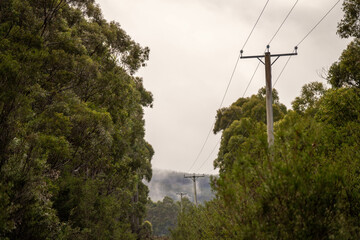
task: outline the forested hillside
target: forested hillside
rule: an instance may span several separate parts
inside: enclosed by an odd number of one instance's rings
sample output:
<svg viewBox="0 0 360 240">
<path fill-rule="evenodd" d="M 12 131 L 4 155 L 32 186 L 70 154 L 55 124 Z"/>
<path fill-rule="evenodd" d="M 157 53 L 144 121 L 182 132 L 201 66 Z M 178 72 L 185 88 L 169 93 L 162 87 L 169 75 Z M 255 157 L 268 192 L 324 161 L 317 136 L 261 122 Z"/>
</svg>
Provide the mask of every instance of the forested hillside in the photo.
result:
<svg viewBox="0 0 360 240">
<path fill-rule="evenodd" d="M 144 184 L 147 184 L 149 188 L 149 196 L 150 198 L 147 205 L 147 213 L 145 219 L 151 223 L 153 231 L 153 236 L 158 237 L 170 237 L 170 230 L 176 227 L 178 214 L 180 213 L 182 203 L 184 209 L 188 209 L 192 207 L 194 203 L 193 183 L 191 179 L 184 179 L 184 173 L 177 172 L 166 170 L 153 169 L 153 176 L 150 182 Z M 197 198 L 198 202 L 203 204 L 206 201 L 210 201 L 214 196 L 211 189 L 210 182 L 210 175 L 205 175 L 205 177 L 197 178 Z M 179 192 L 184 194 L 181 204 L 181 198 Z"/>
<path fill-rule="evenodd" d="M 147 184 L 149 188 L 149 196 L 152 201 L 156 201 L 163 200 L 163 198 L 167 196 L 172 198 L 173 200 L 177 201 L 181 198 L 176 193 L 183 192 L 187 193 L 187 197 L 192 201 L 193 201 L 194 194 L 193 183 L 191 179 L 184 179 L 184 173 L 167 170 L 153 169 L 153 176 L 150 182 L 144 184 Z M 197 179 L 197 200 L 202 203 L 211 200 L 214 196 L 210 184 L 210 175 L 205 175 L 205 177 L 201 177 Z"/>
<path fill-rule="evenodd" d="M 166 196 L 160 201 L 154 202 L 150 200 L 147 205 L 147 214 L 145 219 L 152 223 L 153 231 L 153 236 L 158 237 L 170 237 L 170 231 L 175 227 L 176 227 L 178 215 L 182 209 L 190 209 L 193 205 L 187 197 L 185 196 L 177 201 L 174 201 L 171 197 Z"/>
<path fill-rule="evenodd" d="M 116 22 L 108 22 L 103 18 L 100 10 L 93 0 L 0 0 L 0 208 L 0 239 L 140 239 L 147 229 L 146 223 L 142 229 L 148 190 L 141 180 L 151 180 L 151 160 L 154 150 L 144 139 L 143 108 L 152 105 L 152 94 L 144 89 L 141 78 L 132 75 L 148 61 L 149 49 L 134 42 Z"/>
<path fill-rule="evenodd" d="M 338 61 L 331 66 L 326 77 L 331 88 L 327 89 L 323 84 L 315 82 L 304 85 L 300 95 L 293 101 L 291 110 L 286 110 L 279 101 L 274 90 L 274 124 L 275 144 L 269 147 L 267 139 L 265 111 L 265 98 L 262 90 L 256 95 L 246 98 L 240 98 L 230 106 L 218 110 L 214 132 L 222 134 L 221 145 L 215 164 L 220 172 L 219 177 L 213 178 L 211 182 L 217 198 L 201 206 L 191 208 L 179 215 L 177 228 L 172 232 L 172 239 L 360 239 L 360 233 L 360 79 L 360 2 L 356 0 L 344 0 L 343 7 L 345 14 L 338 27 L 338 34 L 344 38 L 351 38 L 351 42 L 341 55 Z"/>
</svg>

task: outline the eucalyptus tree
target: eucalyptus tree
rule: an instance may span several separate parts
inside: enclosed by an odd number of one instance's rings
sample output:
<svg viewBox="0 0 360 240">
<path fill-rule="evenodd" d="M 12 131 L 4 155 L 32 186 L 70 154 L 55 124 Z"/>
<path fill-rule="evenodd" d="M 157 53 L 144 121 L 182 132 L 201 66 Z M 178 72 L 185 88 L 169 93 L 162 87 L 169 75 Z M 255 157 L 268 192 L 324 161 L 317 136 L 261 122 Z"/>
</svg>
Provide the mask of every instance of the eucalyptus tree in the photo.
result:
<svg viewBox="0 0 360 240">
<path fill-rule="evenodd" d="M 77 238 L 82 239 L 136 239 L 145 211 L 148 190 L 141 179 L 151 180 L 151 159 L 154 152 L 150 144 L 144 140 L 143 107 L 152 106 L 152 94 L 143 87 L 142 79 L 134 76 L 137 70 L 145 65 L 149 55 L 149 48 L 141 46 L 129 37 L 118 23 L 105 21 L 95 0 L 6 0 L 0 2 L 0 198 L 0 238 L 19 239 Z"/>
</svg>

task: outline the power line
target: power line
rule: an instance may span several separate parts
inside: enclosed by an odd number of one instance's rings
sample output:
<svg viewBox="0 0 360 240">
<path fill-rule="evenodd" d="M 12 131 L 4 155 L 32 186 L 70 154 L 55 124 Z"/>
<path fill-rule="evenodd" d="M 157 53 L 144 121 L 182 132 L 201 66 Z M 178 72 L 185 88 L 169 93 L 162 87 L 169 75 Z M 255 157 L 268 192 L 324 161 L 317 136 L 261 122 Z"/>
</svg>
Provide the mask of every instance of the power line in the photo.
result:
<svg viewBox="0 0 360 240">
<path fill-rule="evenodd" d="M 213 122 L 211 129 L 210 127 L 210 129 L 204 142 L 196 158 L 193 162 L 191 166 L 188 171 L 189 173 L 190 171 L 194 166 L 195 164 L 198 160 L 201 154 L 202 153 L 205 146 L 208 140 L 213 128 L 214 124 Z"/>
<path fill-rule="evenodd" d="M 238 65 L 240 57 L 240 53 L 237 58 L 236 62 L 231 75 L 228 83 L 224 94 L 220 104 L 219 106 L 219 110 L 221 108 L 223 104 L 228 91 L 231 84 L 233 78 Z M 198 160 L 209 138 L 213 128 L 215 125 L 215 120 L 212 125 L 202 146 L 196 158 L 191 166 L 188 171 L 189 173 L 192 168 L 193 168 L 195 164 Z"/>
<path fill-rule="evenodd" d="M 220 104 L 219 109 L 221 108 L 223 104 L 228 91 L 231 84 L 233 78 L 238 65 L 240 57 L 240 54 L 239 54 L 231 75 L 228 83 L 224 94 Z M 214 126 L 215 126 L 215 120 L 212 125 L 202 146 L 198 154 L 188 171 L 189 173 L 192 168 L 193 168 L 195 164 L 198 160 L 209 138 Z"/>
<path fill-rule="evenodd" d="M 193 162 L 191 166 L 188 171 L 189 173 L 198 160 L 200 156 L 203 151 L 206 144 L 209 138 L 213 128 L 215 124 L 215 120 L 213 124 L 212 124 L 210 129 L 200 150 L 197 156 Z M 239 61 L 240 55 L 240 53 L 237 58 L 237 60 L 233 70 L 223 97 L 221 103 L 219 107 L 219 109 L 221 108 L 227 94 L 228 90 L 230 86 L 237 67 Z M 267 0 L 267 1 L 264 6 L 252 29 L 245 42 L 242 48 L 243 50 L 251 36 L 261 17 L 264 11 L 270 0 Z"/>
<path fill-rule="evenodd" d="M 274 39 L 286 21 L 297 4 L 299 0 L 296 0 L 292 7 L 278 28 L 270 40 L 268 44 L 269 46 Z M 258 18 L 254 25 L 254 26 L 247 39 L 242 49 L 245 47 L 250 37 L 265 9 L 269 1 L 267 1 Z M 259 62 L 247 86 L 244 92 L 242 97 L 244 97 L 256 73 L 260 64 L 260 62 Z M 206 162 L 208 161 L 212 154 L 214 152 L 220 141 L 221 140 L 219 140 L 214 147 L 208 157 L 202 164 L 198 169 L 198 171 L 200 170 L 205 163 Z M 221 108 L 222 105 L 224 101 L 225 97 L 230 85 L 231 81 L 230 81 L 227 87 L 221 103 L 219 108 Z M 238 58 L 236 63 L 235 68 L 232 74 L 232 77 L 234 73 L 237 65 L 239 61 L 239 58 Z M 211 130 L 208 135 L 208 137 L 209 137 Z M 275 81 L 275 83 L 274 86 L 276 83 Z"/>
<path fill-rule="evenodd" d="M 249 81 L 249 82 L 242 96 L 242 99 L 244 97 L 253 79 L 254 78 L 257 71 L 259 67 L 260 63 L 261 62 L 259 62 L 250 80 Z"/>
<path fill-rule="evenodd" d="M 338 0 L 329 10 L 318 22 L 305 36 L 296 46 L 299 46 L 313 31 L 327 16 L 337 5 L 341 0 Z"/>
<path fill-rule="evenodd" d="M 260 19 L 265 9 L 269 2 L 269 0 L 267 0 L 267 1 L 264 6 L 261 12 L 254 25 L 244 44 L 242 48 L 241 49 L 243 50 L 248 42 L 252 34 Z"/>
<path fill-rule="evenodd" d="M 240 143 L 241 139 L 238 138 L 236 141 L 236 145 L 235 143 L 229 151 L 228 150 L 229 153 L 234 151 L 236 146 Z M 242 130 L 240 134 L 244 135 L 244 134 L 248 132 L 245 128 L 244 130 Z M 209 173 L 212 171 L 207 172 Z M 229 140 L 230 142 L 230 139 Z"/>
<path fill-rule="evenodd" d="M 255 76 L 259 67 L 261 62 L 259 60 L 259 63 L 258 63 L 256 68 L 250 80 L 249 81 L 249 82 L 246 89 L 245 90 L 242 96 L 243 97 L 244 97 L 246 93 L 248 88 Z M 220 142 L 221 138 L 220 138 L 217 143 L 212 150 L 208 157 L 202 164 L 199 168 L 198 171 L 200 170 L 205 163 L 206 162 L 208 161 L 212 154 L 215 150 L 217 146 Z M 286 64 L 282 71 L 281 72 L 278 78 L 274 84 L 275 85 L 280 76 L 287 64 Z M 290 59 L 293 56 L 290 56 L 287 62 L 288 63 Z M 228 128 L 230 125 L 230 123 L 229 123 L 226 128 Z"/>
<path fill-rule="evenodd" d="M 237 58 L 236 62 L 229 80 L 224 94 L 220 104 L 219 109 L 221 108 L 223 104 L 228 91 L 231 84 L 233 78 L 238 65 L 240 57 L 240 53 Z M 215 120 L 211 126 L 211 127 L 199 152 L 188 171 L 189 173 L 193 167 L 198 160 L 209 138 L 214 126 L 215 126 Z"/>
<path fill-rule="evenodd" d="M 327 16 L 336 6 L 340 1 L 341 0 L 338 0 L 332 7 L 320 20 L 305 36 L 296 46 L 299 46 L 316 28 Z M 295 7 L 298 2 L 298 0 L 294 3 L 294 4 L 285 18 L 273 36 L 270 40 L 268 46 L 271 43 L 278 33 Z M 254 26 L 246 40 L 242 48 L 243 49 L 244 49 L 252 34 L 256 26 L 266 7 L 269 1 L 270 0 L 267 0 L 267 1 L 256 22 Z M 237 67 L 239 61 L 239 57 L 237 60 L 233 71 L 229 82 L 219 108 L 221 108 L 230 85 L 235 71 Z M 190 169 L 192 168 L 202 152 L 207 141 L 209 137 L 214 124 L 213 124 L 201 149 L 194 163 L 193 164 Z M 289 56 L 289 57 L 279 75 L 276 80 L 274 84 L 275 87 L 275 85 L 281 76 L 288 64 L 292 56 Z M 246 88 L 243 95 L 244 98 L 244 96 L 255 75 L 260 64 L 261 63 L 259 63 L 255 70 L 255 71 Z M 205 162 L 207 162 L 210 157 L 213 153 L 220 142 L 221 138 L 217 143 L 207 159 L 202 164 L 199 169 L 201 169 Z M 235 147 L 233 147 L 230 152 L 234 150 Z M 214 225 L 211 221 L 210 223 L 214 226 Z M 207 215 L 206 213 L 205 211 L 205 215 Z M 208 220 L 210 219 L 209 217 Z"/>
<path fill-rule="evenodd" d="M 269 46 L 281 29 L 293 10 L 296 6 L 299 0 L 296 0 L 295 2 L 274 34 L 270 40 L 268 44 Z M 265 9 L 268 4 L 269 0 L 265 3 L 265 4 L 260 14 L 251 31 L 244 44 L 242 50 L 245 47 L 249 39 L 252 34 L 262 15 Z M 198 171 L 202 168 L 205 163 L 209 160 L 213 152 L 214 152 L 220 141 L 221 140 L 219 140 L 214 147 L 209 155 L 201 165 L 198 169 Z M 244 97 L 256 73 L 260 64 L 260 62 L 259 62 L 247 86 L 244 92 L 242 97 Z M 219 108 L 220 109 L 223 103 L 228 90 L 231 82 L 231 80 L 230 80 L 228 84 L 224 95 Z M 236 64 L 234 70 L 230 79 L 233 77 L 237 64 L 238 66 L 239 59 L 239 57 L 236 62 Z M 209 131 L 206 141 L 210 135 L 211 131 Z M 205 145 L 205 143 L 202 148 L 203 151 L 203 149 Z M 200 153 L 197 158 L 197 160 L 200 155 Z M 191 170 L 193 166 L 189 169 Z M 274 86 L 277 83 L 275 82 Z M 213 123 L 212 128 L 214 125 Z M 195 163 L 192 164 L 195 165 Z"/>
<path fill-rule="evenodd" d="M 237 68 L 238 63 L 240 58 L 240 53 L 237 58 L 237 59 L 236 63 L 234 67 L 228 83 L 224 94 L 220 104 L 219 109 L 221 108 L 223 104 L 229 88 L 231 84 L 233 77 Z M 193 168 L 195 164 L 198 160 L 208 140 L 213 128 L 215 125 L 215 121 L 214 121 L 211 127 L 203 144 L 195 160 L 189 169 L 188 172 Z"/>
<path fill-rule="evenodd" d="M 280 30 L 286 21 L 293 10 L 297 4 L 299 0 L 296 0 L 296 1 L 288 13 L 283 21 L 280 25 L 279 27 L 275 33 L 270 40 L 268 44 L 269 46 L 273 40 Z"/>
<path fill-rule="evenodd" d="M 221 138 L 220 138 L 214 147 L 209 155 L 201 165 L 198 169 L 197 171 L 199 171 L 210 158 L 213 153 L 216 149 L 216 148 L 220 142 L 221 140 Z M 242 96 L 242 98 L 244 97 L 248 89 L 248 88 L 250 85 L 256 74 L 260 64 L 260 62 L 259 62 L 254 72 L 251 77 L 247 86 Z M 228 128 L 230 124 L 230 122 L 227 127 L 225 128 Z"/>
<path fill-rule="evenodd" d="M 292 56 L 289 56 L 285 64 L 282 69 L 273 85 L 274 88 L 276 84 L 279 79 L 287 66 Z"/>
<path fill-rule="evenodd" d="M 219 107 L 219 109 L 221 108 L 223 104 L 229 88 L 231 84 L 232 80 L 236 70 L 240 57 L 240 53 L 237 58 L 237 60 L 233 70 L 229 81 L 225 92 Z"/>
<path fill-rule="evenodd" d="M 338 0 L 326 13 L 314 26 L 301 40 L 296 46 L 298 46 L 313 32 L 316 28 L 330 13 L 337 5 L 340 1 L 341 0 Z M 282 75 L 289 62 L 290 61 L 292 56 L 289 56 L 289 57 L 286 62 L 280 73 L 275 81 L 273 86 L 275 86 L 279 79 Z"/>
<path fill-rule="evenodd" d="M 240 57 L 240 53 L 238 56 L 234 67 L 228 83 L 224 94 L 220 104 L 219 109 L 221 108 L 223 104 L 228 91 L 232 81 L 234 75 L 237 68 Z M 189 169 L 188 172 L 190 172 L 190 171 L 198 160 L 208 140 L 213 128 L 215 124 L 215 120 L 214 122 L 211 126 L 211 127 L 203 144 L 198 154 L 193 163 Z M 258 18 L 255 24 L 254 25 L 252 30 L 248 36 L 247 39 L 244 44 L 242 49 L 245 47 L 252 33 L 256 26 L 266 7 L 269 1 L 270 0 L 267 0 L 267 1 Z"/>
<path fill-rule="evenodd" d="M 268 44 L 269 46 L 274 39 L 286 21 L 297 4 L 299 0 L 296 0 L 292 7 L 280 25 L 270 40 Z M 260 63 L 261 62 L 259 62 L 243 94 L 242 97 L 244 97 L 255 75 L 259 67 Z M 208 157 L 199 168 L 198 171 L 200 170 L 205 163 L 206 162 L 208 161 L 212 154 L 213 153 L 220 142 L 220 140 L 219 140 L 212 150 Z M 257 24 L 269 1 L 267 1 L 260 15 L 253 28 L 254 29 Z M 253 31 L 254 30 L 252 30 L 244 45 L 245 46 Z M 290 59 L 290 57 L 287 62 L 288 63 Z M 283 68 L 282 72 L 284 70 Z M 279 77 L 281 75 L 280 73 Z M 275 81 L 275 83 L 274 86 L 276 83 Z"/>
<path fill-rule="evenodd" d="M 205 163 L 209 160 L 213 153 L 215 151 L 221 140 L 221 137 L 217 142 L 216 144 L 209 155 L 197 170 L 197 172 L 203 167 Z"/>
<path fill-rule="evenodd" d="M 340 1 L 341 0 L 338 0 L 326 13 L 316 24 L 302 39 L 296 46 L 299 46 L 314 30 L 329 14 L 336 6 Z M 290 55 L 284 66 L 276 80 L 274 84 L 274 86 L 281 76 L 284 70 L 288 64 L 292 56 Z M 233 147 L 230 152 L 234 150 L 235 147 Z M 285 20 L 287 18 L 286 16 Z"/>
</svg>

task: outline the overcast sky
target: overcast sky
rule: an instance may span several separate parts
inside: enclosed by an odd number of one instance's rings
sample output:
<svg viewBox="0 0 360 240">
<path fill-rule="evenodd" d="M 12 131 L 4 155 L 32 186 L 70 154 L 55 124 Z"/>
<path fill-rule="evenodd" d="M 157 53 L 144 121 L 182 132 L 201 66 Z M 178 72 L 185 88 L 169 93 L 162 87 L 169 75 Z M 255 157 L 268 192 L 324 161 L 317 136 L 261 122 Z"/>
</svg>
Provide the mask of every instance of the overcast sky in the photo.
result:
<svg viewBox="0 0 360 240">
<path fill-rule="evenodd" d="M 187 172 L 196 158 L 215 119 L 216 112 L 219 107 L 240 51 L 263 7 L 266 0 L 98 0 L 106 20 L 119 22 L 123 29 L 137 42 L 150 48 L 150 59 L 145 67 L 136 74 L 143 78 L 146 89 L 154 94 L 154 107 L 145 110 L 146 138 L 156 151 L 152 163 L 154 168 L 175 170 Z M 298 48 L 299 55 L 292 58 L 275 87 L 279 91 L 280 101 L 289 108 L 294 98 L 300 94 L 301 88 L 304 84 L 314 81 L 327 82 L 320 77 L 320 73 L 329 68 L 337 60 L 349 41 L 341 39 L 336 35 L 336 26 L 342 17 L 341 2 Z M 285 53 L 292 52 L 294 47 L 338 0 L 299 0 L 297 5 L 270 46 L 270 53 Z M 265 47 L 278 28 L 296 0 L 270 0 L 260 20 L 244 50 L 244 55 L 263 54 Z M 258 63 L 257 59 L 241 59 L 239 63 L 223 105 L 228 106 L 244 94 L 245 89 Z M 220 137 L 220 133 L 211 135 L 203 151 L 191 172 L 204 173 L 214 173 L 212 161 L 216 158 L 217 149 L 200 170 L 199 168 L 208 157 Z M 264 67 L 261 65 L 245 95 L 246 97 L 256 93 L 265 83 Z M 275 82 L 288 57 L 282 57 L 273 65 L 272 74 Z"/>
</svg>

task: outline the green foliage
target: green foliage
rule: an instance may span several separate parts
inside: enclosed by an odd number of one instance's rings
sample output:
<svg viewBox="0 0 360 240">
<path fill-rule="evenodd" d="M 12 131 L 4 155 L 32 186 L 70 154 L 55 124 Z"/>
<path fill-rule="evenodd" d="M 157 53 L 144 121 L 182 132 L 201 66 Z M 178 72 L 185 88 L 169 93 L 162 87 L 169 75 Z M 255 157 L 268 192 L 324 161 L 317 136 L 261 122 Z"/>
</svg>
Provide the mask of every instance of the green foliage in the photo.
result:
<svg viewBox="0 0 360 240">
<path fill-rule="evenodd" d="M 292 101 L 292 106 L 293 110 L 300 114 L 304 114 L 306 110 L 308 115 L 309 114 L 314 115 L 317 108 L 317 105 L 319 101 L 320 97 L 322 97 L 326 90 L 323 84 L 319 82 L 311 82 L 313 83 L 306 84 L 302 87 L 301 94 L 298 98 L 297 96 L 293 102 Z"/>
<path fill-rule="evenodd" d="M 144 221 L 144 223 L 142 224 L 139 236 L 140 239 L 144 239 L 144 240 L 148 239 L 152 239 L 152 231 L 153 233 L 152 224 L 148 221 Z"/>
<path fill-rule="evenodd" d="M 147 214 L 146 219 L 152 223 L 154 236 L 165 236 L 169 235 L 169 230 L 174 227 L 177 223 L 177 217 L 180 211 L 180 204 L 175 202 L 172 198 L 166 196 L 162 201 L 154 202 L 149 200 L 147 208 Z M 191 204 L 187 198 L 183 198 L 183 203 L 187 207 Z"/>
<path fill-rule="evenodd" d="M 340 127 L 345 123 L 358 122 L 360 115 L 358 103 L 360 102 L 360 93 L 359 89 L 353 88 L 342 88 L 340 89 L 332 89 L 327 92 L 321 100 L 318 113 L 316 115 L 317 119 L 321 121 L 325 122 L 333 126 Z"/>
<path fill-rule="evenodd" d="M 230 231 L 234 231 L 234 224 L 232 227 L 230 222 L 226 222 L 226 217 L 222 214 L 227 214 L 223 205 L 222 206 L 222 202 L 217 199 L 206 203 L 197 207 L 193 206 L 186 208 L 178 217 L 178 223 L 177 227 L 171 230 L 171 239 L 187 239 L 235 239 L 233 234 L 230 234 Z M 229 230 L 230 225 L 233 229 Z"/>
<path fill-rule="evenodd" d="M 222 130 L 223 130 L 222 140 L 218 156 L 214 163 L 215 167 L 220 169 L 220 172 L 226 171 L 231 168 L 235 161 L 239 151 L 246 149 L 252 149 L 252 146 L 262 142 L 259 144 L 266 144 L 266 137 L 260 136 L 253 141 L 249 142 L 249 137 L 257 132 L 265 132 L 266 116 L 266 102 L 265 97 L 266 93 L 265 88 L 261 88 L 256 96 L 255 94 L 249 98 L 240 98 L 228 108 L 223 108 L 217 111 L 216 122 L 214 128 L 214 134 Z M 276 89 L 273 89 L 273 98 L 274 102 L 273 106 L 274 122 L 276 122 L 283 118 L 287 111 L 285 105 L 280 103 Z"/>
<path fill-rule="evenodd" d="M 258 122 L 266 123 L 266 102 L 265 98 L 266 92 L 265 88 L 261 88 L 257 95 L 253 95 L 248 98 L 240 98 L 229 107 L 227 108 L 223 108 L 217 111 L 216 122 L 213 130 L 215 134 L 225 129 L 230 126 L 233 121 L 242 119 L 243 118 L 250 118 Z M 273 89 L 273 105 L 274 121 L 280 120 L 286 112 L 286 106 L 280 103 L 279 102 L 279 98 L 276 89 Z"/>
<path fill-rule="evenodd" d="M 351 37 L 360 38 L 360 21 L 359 23 L 360 15 L 360 4 L 359 0 L 345 0 L 343 3 L 344 17 L 341 21 L 338 26 L 338 33 L 342 38 L 346 38 Z"/>
<path fill-rule="evenodd" d="M 105 21 L 98 6 L 91 0 L 52 0 L 34 1 L 5 0 L 0 2 L 0 127 L 2 133 L 0 137 L 0 239 L 136 239 L 140 229 L 138 224 L 144 217 L 148 191 L 142 180 L 151 180 L 151 160 L 154 150 L 144 139 L 143 107 L 152 105 L 152 94 L 144 89 L 141 78 L 132 76 L 148 59 L 150 49 L 142 47 L 128 36 L 118 23 Z"/>
<path fill-rule="evenodd" d="M 178 225 L 172 232 L 172 239 L 360 239 L 360 233 L 360 168 L 360 104 L 359 81 L 359 16 L 360 2 L 356 0 L 344 0 L 345 17 L 339 25 L 338 31 L 341 37 L 355 37 L 338 61 L 330 69 L 328 79 L 333 88 L 327 91 L 321 83 L 311 83 L 304 86 L 300 96 L 293 101 L 293 110 L 282 112 L 274 125 L 275 144 L 269 149 L 266 139 L 266 131 L 264 117 L 265 111 L 260 100 L 264 91 L 260 90 L 258 95 L 247 99 L 241 98 L 229 107 L 218 111 L 214 133 L 223 130 L 220 149 L 214 165 L 219 168 L 220 176 L 212 179 L 212 186 L 216 194 L 216 198 L 202 206 L 185 211 L 178 217 Z"/>
<path fill-rule="evenodd" d="M 360 60 L 359 62 L 360 56 L 360 39 L 358 38 L 353 40 L 343 52 L 338 62 L 335 62 L 331 67 L 329 71 L 328 80 L 331 85 L 336 88 L 343 87 L 343 86 L 348 87 L 355 87 L 360 88 Z"/>
<path fill-rule="evenodd" d="M 360 61 L 359 63 L 360 55 L 360 21 L 359 23 L 360 15 L 360 0 L 345 0 L 343 3 L 344 16 L 338 26 L 338 34 L 343 38 L 347 38 L 354 37 L 353 41 L 348 45 L 347 49 L 345 49 L 340 57 L 339 61 L 334 63 L 329 70 L 328 81 L 334 88 L 347 87 L 360 87 Z"/>
<path fill-rule="evenodd" d="M 178 219 L 178 225 L 172 232 L 172 239 L 358 239 L 360 226 L 359 212 L 360 158 L 359 146 L 360 132 L 360 95 L 357 88 L 343 88 L 324 91 L 320 84 L 315 83 L 304 86 L 302 95 L 294 100 L 294 105 L 302 106 L 296 111 L 290 111 L 275 124 L 275 143 L 272 149 L 268 149 L 264 122 L 257 122 L 250 118 L 244 118 L 233 121 L 231 125 L 223 131 L 221 148 L 215 163 L 220 169 L 220 176 L 212 180 L 213 188 L 216 192 L 216 198 L 202 206 L 184 212 Z"/>
</svg>

